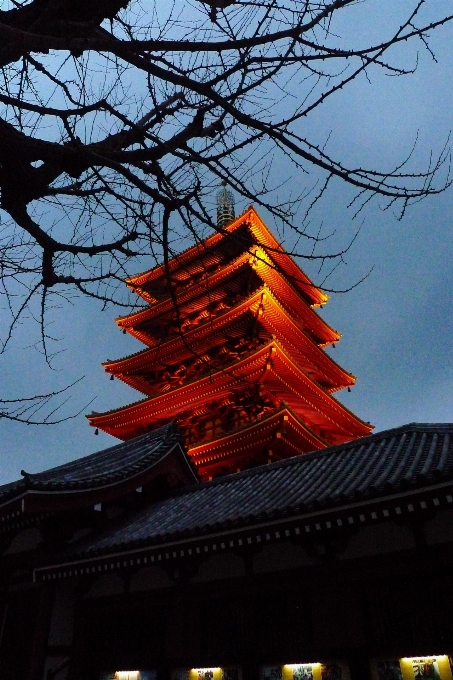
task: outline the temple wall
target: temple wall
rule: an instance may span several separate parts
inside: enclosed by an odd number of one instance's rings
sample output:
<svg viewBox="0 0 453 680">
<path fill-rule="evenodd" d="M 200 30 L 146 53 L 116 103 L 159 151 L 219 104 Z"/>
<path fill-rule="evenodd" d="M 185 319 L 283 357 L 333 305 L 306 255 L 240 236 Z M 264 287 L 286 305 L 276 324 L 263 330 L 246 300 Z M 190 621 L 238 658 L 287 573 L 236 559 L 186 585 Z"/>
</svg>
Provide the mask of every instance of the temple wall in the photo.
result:
<svg viewBox="0 0 453 680">
<path fill-rule="evenodd" d="M 47 656 L 46 658 L 42 680 L 47 680 L 50 674 L 54 680 L 67 680 L 69 673 L 69 666 L 65 662 L 67 657 L 60 655 L 55 656 Z M 60 665 L 62 667 L 59 671 Z"/>
<path fill-rule="evenodd" d="M 424 524 L 424 532 L 427 544 L 432 545 L 442 543 L 453 542 L 453 509 L 451 510 L 445 510 L 437 513 L 435 517 Z"/>
<path fill-rule="evenodd" d="M 344 560 L 367 556 L 397 552 L 404 550 L 410 550 L 415 548 L 415 541 L 413 533 L 409 527 L 389 521 L 374 525 L 359 528 L 349 539 L 346 549 L 340 554 L 340 558 Z"/>
<path fill-rule="evenodd" d="M 197 575 L 190 580 L 194 583 L 198 583 L 206 581 L 226 579 L 245 576 L 245 566 L 243 558 L 237 555 L 230 554 L 218 555 L 212 556 L 200 565 Z"/>
<path fill-rule="evenodd" d="M 42 542 L 41 534 L 39 528 L 29 528 L 21 531 L 15 535 L 7 549 L 3 553 L 4 556 L 11 555 L 22 552 L 33 550 Z"/>
<path fill-rule="evenodd" d="M 136 592 L 162 588 L 164 588 L 174 585 L 164 570 L 157 566 L 151 566 L 140 570 L 133 574 L 130 580 L 130 592 Z"/>
<path fill-rule="evenodd" d="M 87 592 L 85 596 L 86 599 L 92 598 L 122 594 L 124 591 L 124 580 L 116 573 L 103 574 L 103 575 L 96 579 Z"/>
<path fill-rule="evenodd" d="M 10 571 L 11 583 L 2 600 L 3 641 L 0 648 L 0 680 L 46 680 L 49 671 L 54 680 L 100 680 L 101 670 L 135 668 L 158 669 L 158 680 L 171 680 L 170 669 L 239 664 L 244 670 L 243 680 L 259 680 L 259 668 L 263 665 L 303 663 L 319 659 L 341 659 L 347 663 L 351 675 L 340 680 L 380 680 L 371 676 L 370 659 L 411 657 L 425 653 L 453 653 L 453 587 L 453 510 L 443 509 L 421 525 L 409 518 L 407 523 L 389 521 L 300 537 L 301 544 L 285 541 L 264 545 L 244 546 L 244 553 L 224 553 L 194 562 L 166 563 L 167 571 L 156 565 L 127 570 L 31 584 L 25 565 L 31 554 L 22 548 L 30 544 L 39 550 L 39 534 L 22 530 L 10 544 L 8 558 L 16 566 Z M 428 680 L 453 680 L 444 676 Z"/>
<path fill-rule="evenodd" d="M 424 549 L 416 546 L 412 530 L 404 525 L 385 523 L 361 528 L 351 537 L 344 551 L 317 559 L 300 546 L 288 543 L 269 545 L 255 553 L 252 560 L 232 553 L 213 557 L 200 563 L 197 577 L 172 583 L 167 573 L 156 567 L 138 570 L 129 580 L 129 592 L 107 592 L 110 581 L 103 577 L 84 603 L 79 659 L 90 659 L 79 680 L 99 680 L 99 671 L 108 668 L 157 668 L 163 680 L 170 680 L 170 668 L 194 668 L 236 664 L 246 669 L 244 680 L 258 680 L 260 665 L 300 663 L 323 659 L 343 659 L 348 666 L 351 680 L 371 680 L 370 659 L 412 656 L 429 653 L 452 653 L 446 641 L 453 638 L 453 592 L 448 586 L 453 568 L 453 556 L 448 543 Z M 439 514 L 439 519 L 427 532 L 428 536 L 448 525 L 450 515 Z"/>
<path fill-rule="evenodd" d="M 323 581 L 312 594 L 312 615 L 313 633 L 316 645 L 325 654 L 329 654 L 330 650 L 347 649 L 349 653 L 351 648 L 355 650 L 363 648 L 367 644 L 366 633 L 366 619 L 359 589 L 351 582 L 343 582 L 340 588 L 337 579 L 331 578 Z"/>
<path fill-rule="evenodd" d="M 74 626 L 79 595 L 78 584 L 75 579 L 61 581 L 56 584 L 48 636 L 44 669 L 42 680 L 46 680 L 50 677 L 54 680 L 67 680 L 69 674 L 70 660 L 74 652 L 73 646 L 74 636 Z"/>
<path fill-rule="evenodd" d="M 305 550 L 300 546 L 287 542 L 264 546 L 262 550 L 255 555 L 253 561 L 253 571 L 257 574 L 282 570 L 317 564 L 317 560 L 308 556 Z"/>
<path fill-rule="evenodd" d="M 69 647 L 72 643 L 73 632 L 74 612 L 76 602 L 75 581 L 62 581 L 56 586 L 49 632 L 48 641 L 48 646 L 65 646 Z"/>
</svg>

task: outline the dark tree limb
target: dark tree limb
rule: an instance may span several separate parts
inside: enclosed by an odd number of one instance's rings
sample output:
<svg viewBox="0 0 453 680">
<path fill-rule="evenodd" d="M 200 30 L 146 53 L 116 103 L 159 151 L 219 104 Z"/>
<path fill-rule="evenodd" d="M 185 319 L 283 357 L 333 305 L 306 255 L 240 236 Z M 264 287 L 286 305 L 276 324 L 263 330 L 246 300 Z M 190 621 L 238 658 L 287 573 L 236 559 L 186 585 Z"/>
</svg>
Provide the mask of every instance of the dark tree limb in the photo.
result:
<svg viewBox="0 0 453 680">
<path fill-rule="evenodd" d="M 310 214 L 326 196 L 335 180 L 355 191 L 350 205 L 353 215 L 377 198 L 383 208 L 398 206 L 401 215 L 411 203 L 440 192 L 451 184 L 449 142 L 421 166 L 416 156 L 417 146 L 391 168 L 357 166 L 330 153 L 326 144 L 330 131 L 320 140 L 307 132 L 306 121 L 356 80 L 381 74 L 410 78 L 423 54 L 435 59 L 429 40 L 432 33 L 453 20 L 453 16 L 426 0 L 405 0 L 406 19 L 367 45 L 352 34 L 340 35 L 334 31 L 336 18 L 346 16 L 353 26 L 356 0 L 293 0 L 225 2 L 211 13 L 204 3 L 191 2 L 189 14 L 180 0 L 181 16 L 162 0 L 134 0 L 6 0 L 0 11 L 0 286 L 11 321 L 1 341 L 5 347 L 20 320 L 27 315 L 40 319 L 40 336 L 47 358 L 46 316 L 55 299 L 67 293 L 89 296 L 103 303 L 129 304 L 119 291 L 121 279 L 148 264 L 145 255 L 168 264 L 169 258 L 217 227 L 213 219 L 212 195 L 223 179 L 231 185 L 238 197 L 257 204 L 295 235 L 299 248 L 288 248 L 292 255 L 331 264 L 323 284 L 344 258 L 350 239 L 333 253 L 328 250 L 328 237 L 310 225 Z M 276 200 L 282 179 L 273 172 L 273 160 L 281 158 L 288 164 L 288 175 L 298 176 L 301 189 L 297 196 Z M 401 50 L 406 44 L 409 57 L 401 62 Z"/>
</svg>

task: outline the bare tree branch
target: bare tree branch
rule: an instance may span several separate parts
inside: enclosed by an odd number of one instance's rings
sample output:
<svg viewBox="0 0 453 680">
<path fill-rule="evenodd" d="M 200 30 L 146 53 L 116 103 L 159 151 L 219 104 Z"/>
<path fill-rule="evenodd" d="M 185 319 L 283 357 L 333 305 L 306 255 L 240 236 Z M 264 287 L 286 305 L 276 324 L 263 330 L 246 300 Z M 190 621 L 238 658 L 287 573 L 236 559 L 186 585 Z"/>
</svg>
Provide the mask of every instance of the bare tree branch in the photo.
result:
<svg viewBox="0 0 453 680">
<path fill-rule="evenodd" d="M 398 204 L 401 215 L 411 203 L 441 191 L 451 184 L 449 142 L 420 165 L 417 146 L 392 168 L 350 164 L 327 150 L 326 136 L 320 139 L 307 132 L 305 123 L 321 106 L 357 81 L 380 73 L 403 78 L 417 70 L 420 51 L 433 59 L 430 34 L 453 20 L 453 16 L 425 0 L 407 0 L 403 21 L 371 40 L 337 26 L 354 26 L 357 0 L 231 0 L 221 9 L 208 1 L 172 4 L 159 0 L 6 0 L 0 11 L 0 285 L 0 295 L 11 321 L 0 342 L 7 345 L 19 321 L 29 313 L 40 317 L 42 347 L 47 347 L 46 316 L 55 296 L 67 290 L 107 303 L 129 304 L 119 292 L 121 279 L 139 268 L 144 252 L 168 263 L 169 257 L 217 227 L 212 218 L 212 192 L 225 179 L 239 197 L 262 207 L 296 236 L 298 246 L 290 254 L 331 264 L 330 273 L 343 261 L 347 245 L 331 253 L 324 235 L 310 226 L 309 214 L 327 194 L 335 178 L 356 191 L 350 205 L 356 214 L 376 198 L 384 209 Z M 284 159 L 290 174 L 301 177 L 299 195 L 277 200 L 281 178 L 274 176 L 271 159 Z M 20 411 L 4 410 L 3 416 L 34 423 L 40 411 Z M 56 394 L 33 397 L 39 406 Z"/>
</svg>

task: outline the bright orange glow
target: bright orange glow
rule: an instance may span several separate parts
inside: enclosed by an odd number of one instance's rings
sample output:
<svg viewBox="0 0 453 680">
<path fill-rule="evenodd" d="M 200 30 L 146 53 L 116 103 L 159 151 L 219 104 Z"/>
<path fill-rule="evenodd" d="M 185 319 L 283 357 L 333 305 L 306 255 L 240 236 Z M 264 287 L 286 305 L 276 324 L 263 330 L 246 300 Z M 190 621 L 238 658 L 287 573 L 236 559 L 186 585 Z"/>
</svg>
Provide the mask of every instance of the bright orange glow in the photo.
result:
<svg viewBox="0 0 453 680">
<path fill-rule="evenodd" d="M 140 680 L 140 671 L 136 670 L 130 670 L 128 671 L 116 671 L 115 674 L 115 680 Z"/>
<path fill-rule="evenodd" d="M 324 352 L 323 348 L 339 340 L 340 334 L 329 326 L 313 309 L 329 299 L 287 254 L 252 207 L 226 227 L 170 260 L 167 268 L 162 264 L 149 271 L 126 279 L 127 286 L 148 303 L 148 308 L 118 319 L 119 326 L 146 345 L 146 350 L 118 360 L 104 363 L 105 371 L 147 396 L 146 400 L 104 413 L 87 416 L 91 425 L 123 440 L 128 440 L 172 420 L 177 420 L 187 451 L 203 480 L 267 462 L 266 449 L 273 448 L 276 460 L 342 443 L 369 434 L 373 427 L 358 418 L 332 396 L 333 392 L 354 384 L 355 379 Z M 211 676 L 202 680 L 220 680 L 222 671 L 217 667 L 190 670 L 194 674 Z M 166 278 L 170 270 L 174 294 L 169 291 Z M 319 673 L 319 664 L 293 664 L 300 669 L 313 665 Z M 237 231 L 240 236 L 236 243 L 227 236 Z M 281 414 L 282 404 L 289 409 L 289 414 Z M 175 301 L 179 310 L 175 319 Z"/>
</svg>

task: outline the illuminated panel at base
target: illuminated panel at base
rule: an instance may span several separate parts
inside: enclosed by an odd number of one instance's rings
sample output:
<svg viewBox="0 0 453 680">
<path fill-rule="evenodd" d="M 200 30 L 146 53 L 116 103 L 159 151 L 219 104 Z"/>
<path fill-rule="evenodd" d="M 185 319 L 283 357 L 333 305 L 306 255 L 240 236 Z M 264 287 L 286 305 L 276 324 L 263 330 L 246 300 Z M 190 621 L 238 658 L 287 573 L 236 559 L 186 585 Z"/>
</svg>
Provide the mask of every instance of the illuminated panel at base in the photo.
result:
<svg viewBox="0 0 453 680">
<path fill-rule="evenodd" d="M 102 672 L 100 676 L 100 680 L 157 680 L 157 670 L 117 670 L 115 671 L 106 671 Z"/>
<path fill-rule="evenodd" d="M 236 666 L 230 666 L 226 667 L 209 667 L 186 669 L 176 669 L 172 671 L 171 680 L 242 680 L 242 672 L 240 667 Z"/>
<path fill-rule="evenodd" d="M 375 658 L 370 661 L 372 680 L 453 680 L 452 665 L 452 658 L 447 655 L 431 655 L 425 656 L 394 658 Z M 348 662 L 335 660 L 278 665 L 260 666 L 259 680 L 351 680 Z M 179 668 L 172 671 L 171 680 L 242 680 L 242 671 L 240 666 L 220 667 Z M 121 670 L 101 673 L 100 680 L 157 680 L 157 670 Z"/>
<path fill-rule="evenodd" d="M 350 675 L 348 663 L 341 661 L 327 661 L 325 662 L 319 662 L 288 664 L 280 666 L 262 666 L 260 669 L 260 680 L 350 680 Z"/>
<path fill-rule="evenodd" d="M 406 657 L 400 658 L 373 659 L 371 663 L 372 676 L 373 680 L 453 680 L 452 673 L 451 663 L 447 655 L 431 655 L 429 656 Z"/>
</svg>

